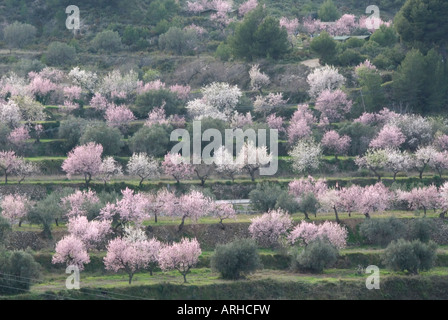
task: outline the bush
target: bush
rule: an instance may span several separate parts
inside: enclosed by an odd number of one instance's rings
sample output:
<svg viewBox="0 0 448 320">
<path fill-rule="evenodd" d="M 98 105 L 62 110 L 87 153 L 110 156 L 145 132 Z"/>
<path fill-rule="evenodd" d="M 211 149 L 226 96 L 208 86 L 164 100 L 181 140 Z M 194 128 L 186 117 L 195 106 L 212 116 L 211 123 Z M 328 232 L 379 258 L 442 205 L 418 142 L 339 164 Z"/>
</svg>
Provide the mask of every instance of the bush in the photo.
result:
<svg viewBox="0 0 448 320">
<path fill-rule="evenodd" d="M 436 227 L 434 221 L 429 219 L 424 218 L 421 218 L 413 220 L 410 226 L 408 237 L 409 240 L 420 240 L 421 242 L 428 243 L 431 238 L 431 236 Z"/>
<path fill-rule="evenodd" d="M 223 42 L 219 44 L 215 52 L 215 56 L 221 60 L 222 61 L 229 61 L 232 56 L 232 50 L 230 46 Z"/>
<path fill-rule="evenodd" d="M 31 254 L 21 251 L 5 251 L 0 254 L 0 294 L 22 294 L 29 290 L 33 280 L 40 277 L 40 265 L 36 262 Z"/>
<path fill-rule="evenodd" d="M 168 90 L 161 89 L 163 90 L 153 90 L 149 91 L 137 96 L 134 109 L 136 116 L 140 118 L 146 118 L 149 112 L 153 110 L 154 108 L 159 107 L 165 104 L 164 108 L 167 116 L 178 114 L 182 113 L 182 100 L 179 99 L 176 94 Z"/>
<path fill-rule="evenodd" d="M 110 53 L 119 51 L 122 47 L 121 37 L 118 33 L 111 30 L 106 30 L 97 34 L 91 43 L 94 49 L 98 51 L 102 51 Z"/>
<path fill-rule="evenodd" d="M 260 183 L 262 184 L 257 184 L 256 188 L 249 193 L 249 197 L 252 205 L 254 209 L 263 212 L 267 212 L 270 210 L 275 208 L 277 201 L 278 197 L 282 194 L 283 191 L 279 185 L 267 183 Z"/>
<path fill-rule="evenodd" d="M 367 243 L 377 245 L 386 246 L 392 241 L 403 237 L 405 233 L 406 228 L 403 222 L 393 217 L 388 217 L 390 218 L 367 219 L 361 223 L 360 228 L 360 232 L 361 236 L 365 239 Z"/>
<path fill-rule="evenodd" d="M 332 0 L 327 0 L 319 7 L 318 11 L 318 15 L 319 19 L 326 22 L 329 21 L 335 21 L 340 18 L 340 14 L 337 9 L 337 8 L 333 2 Z"/>
<path fill-rule="evenodd" d="M 12 229 L 10 224 L 7 219 L 0 215 L 0 249 L 2 244 L 3 245 L 4 245 L 8 236 Z"/>
<path fill-rule="evenodd" d="M 65 120 L 61 121 L 58 131 L 58 139 L 64 139 L 63 147 L 66 152 L 69 151 L 79 144 L 79 141 L 84 131 L 88 124 L 88 121 L 82 118 L 72 117 L 74 116 L 70 116 Z"/>
<path fill-rule="evenodd" d="M 275 205 L 275 209 L 281 208 L 291 214 L 298 212 L 300 208 L 299 203 L 295 200 L 294 196 L 289 193 L 288 191 L 284 190 L 278 197 Z"/>
<path fill-rule="evenodd" d="M 161 50 L 173 52 L 175 54 L 180 55 L 189 54 L 193 54 L 194 50 L 197 46 L 199 41 L 196 31 L 192 30 L 183 30 L 177 27 L 171 27 L 167 32 L 159 36 L 159 47 Z"/>
<path fill-rule="evenodd" d="M 255 271 L 262 266 L 256 243 L 253 239 L 239 239 L 227 244 L 217 246 L 214 254 L 211 260 L 211 265 L 212 269 L 220 273 L 222 278 L 235 280 L 240 278 Z"/>
<path fill-rule="evenodd" d="M 294 250 L 298 250 L 292 254 L 292 266 L 293 270 L 308 271 L 314 273 L 322 273 L 324 269 L 330 267 L 336 263 L 338 255 L 338 250 L 327 240 L 317 239 L 308 244 L 301 252 L 299 248 Z"/>
<path fill-rule="evenodd" d="M 109 126 L 104 122 L 96 122 L 90 124 L 85 128 L 84 132 L 80 138 L 79 143 L 82 145 L 86 144 L 89 142 L 94 142 L 103 146 L 103 155 L 117 155 L 120 151 L 124 144 L 122 139 L 124 138 L 119 129 L 114 127 Z"/>
<path fill-rule="evenodd" d="M 160 157 L 165 155 L 168 151 L 169 147 L 170 127 L 159 125 L 153 125 L 150 127 L 144 126 L 135 133 L 128 141 L 130 149 L 133 153 L 144 152 L 155 157 Z"/>
<path fill-rule="evenodd" d="M 437 255 L 436 256 L 437 245 L 433 242 L 423 243 L 419 240 L 415 240 L 411 242 L 403 239 L 399 239 L 390 243 L 383 254 L 382 259 L 387 268 L 397 271 L 407 271 L 411 274 L 418 274 L 418 271 L 427 270 L 431 269 L 434 265 Z"/>
<path fill-rule="evenodd" d="M 32 43 L 35 37 L 36 33 L 36 28 L 29 24 L 24 24 L 16 21 L 12 24 L 5 27 L 3 32 L 4 36 L 4 40 L 9 48 L 22 48 Z"/>
<path fill-rule="evenodd" d="M 76 56 L 76 51 L 73 47 L 61 42 L 51 42 L 47 49 L 46 56 L 46 62 L 50 65 L 56 66 L 71 65 Z"/>
</svg>

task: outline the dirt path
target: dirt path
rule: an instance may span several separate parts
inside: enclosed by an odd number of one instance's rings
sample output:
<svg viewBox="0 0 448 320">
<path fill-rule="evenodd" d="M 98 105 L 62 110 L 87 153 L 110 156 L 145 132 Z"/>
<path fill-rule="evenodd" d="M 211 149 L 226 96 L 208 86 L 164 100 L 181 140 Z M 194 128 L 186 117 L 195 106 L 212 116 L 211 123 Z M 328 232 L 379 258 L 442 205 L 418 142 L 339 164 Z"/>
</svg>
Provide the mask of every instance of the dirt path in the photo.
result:
<svg viewBox="0 0 448 320">
<path fill-rule="evenodd" d="M 302 61 L 301 64 L 305 65 L 311 68 L 314 68 L 322 66 L 319 63 L 319 59 L 310 59 L 308 60 Z"/>
</svg>

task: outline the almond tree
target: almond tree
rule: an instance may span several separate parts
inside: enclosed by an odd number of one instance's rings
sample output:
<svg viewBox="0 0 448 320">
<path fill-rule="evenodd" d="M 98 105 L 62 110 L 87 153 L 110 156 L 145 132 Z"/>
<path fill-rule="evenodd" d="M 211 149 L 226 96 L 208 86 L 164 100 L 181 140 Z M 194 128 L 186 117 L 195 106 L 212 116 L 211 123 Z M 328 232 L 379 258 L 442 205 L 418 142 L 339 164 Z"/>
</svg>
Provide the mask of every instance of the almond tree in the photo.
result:
<svg viewBox="0 0 448 320">
<path fill-rule="evenodd" d="M 313 141 L 300 140 L 297 143 L 289 153 L 291 157 L 292 165 L 293 169 L 299 173 L 306 172 L 312 170 L 316 170 L 319 168 L 322 156 L 322 152 L 321 145 L 317 144 Z"/>
<path fill-rule="evenodd" d="M 98 175 L 100 168 L 102 162 L 101 157 L 103 150 L 102 145 L 91 142 L 88 144 L 76 147 L 68 153 L 68 157 L 64 161 L 62 165 L 62 169 L 67 173 L 67 177 L 70 179 L 72 175 L 79 174 L 83 175 L 86 183 L 87 188 L 93 176 Z"/>
<path fill-rule="evenodd" d="M 111 220 L 94 221 L 88 221 L 87 217 L 83 216 L 74 216 L 69 219 L 67 226 L 69 233 L 82 241 L 84 245 L 87 250 L 99 247 L 101 243 L 105 240 L 106 236 L 111 233 Z"/>
<path fill-rule="evenodd" d="M 210 213 L 212 216 L 216 216 L 220 220 L 219 224 L 224 231 L 225 228 L 223 221 L 225 219 L 236 219 L 236 212 L 232 204 L 230 203 L 219 203 L 215 202 L 211 204 Z"/>
<path fill-rule="evenodd" d="M 335 189 L 331 188 L 333 189 L 328 189 L 326 192 L 319 194 L 318 199 L 320 206 L 320 210 L 325 212 L 329 212 L 332 211 L 335 213 L 336 223 L 340 223 L 338 212 L 340 200 L 340 194 L 339 190 Z"/>
<path fill-rule="evenodd" d="M 159 176 L 159 165 L 157 160 L 153 156 L 149 156 L 145 153 L 134 153 L 129 160 L 127 166 L 127 170 L 130 175 L 136 176 L 140 177 L 139 187 L 141 187 L 145 179 L 151 178 L 155 178 Z"/>
<path fill-rule="evenodd" d="M 342 226 L 332 222 L 326 221 L 322 224 L 317 225 L 313 223 L 303 221 L 295 227 L 288 237 L 289 242 L 293 244 L 297 242 L 301 245 L 307 246 L 311 242 L 319 238 L 324 239 L 325 238 L 329 240 L 332 245 L 339 249 L 342 249 L 346 247 L 348 232 L 346 228 Z"/>
<path fill-rule="evenodd" d="M 266 118 L 266 122 L 268 125 L 270 129 L 275 129 L 279 131 L 280 132 L 286 132 L 286 131 L 284 127 L 284 121 L 283 117 L 277 116 L 275 114 L 271 114 Z"/>
<path fill-rule="evenodd" d="M 170 153 L 166 154 L 162 163 L 162 168 L 165 174 L 173 176 L 179 185 L 181 179 L 189 178 L 193 175 L 194 171 L 194 166 L 185 159 L 179 154 L 173 154 Z"/>
<path fill-rule="evenodd" d="M 386 149 L 387 159 L 385 165 L 384 164 L 385 169 L 391 171 L 393 174 L 393 180 L 396 181 L 396 175 L 400 172 L 406 172 L 414 166 L 414 161 L 411 155 L 407 152 L 396 149 Z"/>
<path fill-rule="evenodd" d="M 232 86 L 227 83 L 214 82 L 201 88 L 204 100 L 209 104 L 228 117 L 231 115 L 237 105 L 242 94 L 241 90 L 236 86 Z"/>
<path fill-rule="evenodd" d="M 358 205 L 359 211 L 364 214 L 366 218 L 370 218 L 370 213 L 375 212 L 382 212 L 388 208 L 390 203 L 391 197 L 390 191 L 380 182 L 379 182 L 374 185 L 364 187 L 363 191 L 359 200 Z"/>
<path fill-rule="evenodd" d="M 307 76 L 307 81 L 310 87 L 309 93 L 312 98 L 316 98 L 320 95 L 322 91 L 327 90 L 333 91 L 339 89 L 345 83 L 345 79 L 338 71 L 335 67 L 326 65 L 325 67 L 315 69 L 314 71 Z"/>
<path fill-rule="evenodd" d="M 57 244 L 55 249 L 55 253 L 52 258 L 52 264 L 62 263 L 66 263 L 67 266 L 73 265 L 78 267 L 80 270 L 84 270 L 84 265 L 90 263 L 90 258 L 87 252 L 86 248 L 84 244 L 80 239 L 73 235 L 67 235 L 60 240 Z"/>
<path fill-rule="evenodd" d="M 26 217 L 29 210 L 30 203 L 28 198 L 19 194 L 9 194 L 4 196 L 0 203 L 1 215 L 4 217 L 12 224 L 18 223 L 19 227 L 21 227 L 22 222 Z"/>
<path fill-rule="evenodd" d="M 429 164 L 430 167 L 435 170 L 439 175 L 441 179 L 442 177 L 443 170 L 444 170 L 448 169 L 448 151 L 443 151 L 441 152 L 436 152 L 432 160 Z"/>
<path fill-rule="evenodd" d="M 242 169 L 241 164 L 234 160 L 232 154 L 227 150 L 225 146 L 221 146 L 215 151 L 214 156 L 214 162 L 216 166 L 216 171 L 230 177 L 233 183 L 234 181 L 236 173 L 237 175 Z"/>
<path fill-rule="evenodd" d="M 356 211 L 357 209 L 358 211 L 358 202 L 363 192 L 363 188 L 357 185 L 351 185 L 353 186 L 341 188 L 339 191 L 339 206 L 343 211 L 347 212 L 349 217 L 351 217 L 351 213 Z"/>
<path fill-rule="evenodd" d="M 147 269 L 149 265 L 154 263 L 154 255 L 157 256 L 160 249 L 160 243 L 154 243 L 154 241 L 148 241 L 142 231 L 137 237 L 132 236 L 132 229 L 126 228 L 127 233 L 124 237 L 111 240 L 107 247 L 107 254 L 104 258 L 104 263 L 107 270 L 111 270 L 117 273 L 119 270 L 123 270 L 129 275 L 129 283 L 131 285 L 134 274 L 139 271 Z M 150 272 L 152 276 L 152 266 Z"/>
<path fill-rule="evenodd" d="M 380 169 L 381 171 L 387 163 L 388 158 L 387 151 L 380 149 L 368 149 L 365 154 L 361 157 L 356 157 L 355 161 L 356 165 L 360 168 L 365 168 L 371 170 L 378 178 L 379 182 L 381 179 Z"/>
<path fill-rule="evenodd" d="M 15 169 L 21 164 L 23 160 L 17 156 L 16 155 L 14 151 L 0 151 L 0 168 L 3 172 L 3 174 L 5 178 L 5 184 L 9 183 L 8 182 L 8 175 L 14 172 Z"/>
<path fill-rule="evenodd" d="M 240 16 L 244 16 L 249 12 L 256 8 L 258 5 L 258 4 L 257 0 L 247 0 L 247 1 L 241 4 L 238 9 L 238 13 Z"/>
<path fill-rule="evenodd" d="M 263 94 L 262 89 L 268 85 L 269 85 L 270 81 L 269 77 L 265 74 L 260 71 L 259 68 L 259 64 L 254 64 L 249 71 L 250 81 L 250 83 L 252 90 L 256 90 L 260 92 L 260 94 Z"/>
<path fill-rule="evenodd" d="M 181 231 L 187 218 L 191 219 L 193 222 L 197 222 L 199 218 L 206 215 L 210 212 L 211 204 L 211 199 L 207 198 L 201 192 L 195 191 L 191 191 L 190 193 L 183 195 L 178 198 L 178 203 L 174 209 L 176 211 L 172 212 L 177 216 L 181 217 L 181 223 L 178 228 L 179 231 Z"/>
<path fill-rule="evenodd" d="M 302 139 L 311 136 L 311 129 L 312 125 L 316 123 L 316 119 L 307 105 L 299 105 L 297 111 L 293 115 L 290 121 L 290 124 L 287 129 L 288 143 L 292 144 L 299 139 Z"/>
<path fill-rule="evenodd" d="M 119 176 L 123 175 L 122 167 L 121 166 L 112 156 L 107 156 L 109 157 L 104 158 L 100 166 L 98 175 L 100 180 L 103 181 L 105 186 L 106 186 L 107 182 L 111 180 L 111 178 L 115 176 Z"/>
<path fill-rule="evenodd" d="M 277 246 L 281 237 L 286 235 L 289 230 L 292 226 L 292 219 L 286 212 L 281 209 L 273 210 L 260 216 L 251 219 L 251 223 L 249 227 L 249 231 L 254 239 L 256 239 L 261 245 L 268 246 Z"/>
<path fill-rule="evenodd" d="M 370 142 L 369 147 L 386 149 L 387 148 L 399 148 L 405 141 L 405 137 L 399 128 L 393 125 L 385 125 L 378 134 L 378 136 Z"/>
<path fill-rule="evenodd" d="M 101 219 L 106 220 L 112 219 L 115 224 L 115 229 L 128 223 L 133 223 L 139 226 L 142 225 L 143 221 L 150 219 L 149 211 L 150 205 L 149 198 L 140 193 L 134 193 L 134 191 L 128 188 L 121 191 L 122 195 L 122 200 L 117 200 L 115 204 L 108 203 L 105 207 L 101 209 L 100 214 Z"/>
<path fill-rule="evenodd" d="M 241 149 L 236 158 L 236 162 L 240 164 L 243 169 L 247 170 L 250 175 L 253 182 L 255 181 L 255 175 L 258 169 L 264 166 L 271 162 L 273 158 L 272 154 L 268 153 L 267 146 L 262 146 L 256 147 L 253 141 L 249 141 L 244 143 Z"/>
<path fill-rule="evenodd" d="M 136 119 L 132 111 L 127 107 L 123 105 L 117 106 L 112 104 L 107 107 L 105 114 L 105 119 L 109 126 L 116 127 L 123 131 L 130 122 Z"/>
<path fill-rule="evenodd" d="M 89 189 L 85 191 L 77 190 L 74 193 L 62 198 L 61 197 L 61 202 L 66 212 L 65 216 L 69 218 L 79 216 L 86 216 L 89 210 L 89 206 L 93 204 L 99 203 L 99 199 L 95 191 Z"/>
<path fill-rule="evenodd" d="M 336 131 L 332 130 L 326 132 L 323 137 L 321 141 L 322 147 L 328 152 L 334 155 L 337 160 L 338 155 L 343 155 L 347 154 L 348 149 L 350 146 L 351 139 L 348 135 L 340 136 Z"/>
<path fill-rule="evenodd" d="M 437 154 L 437 150 L 432 146 L 427 146 L 423 147 L 419 147 L 415 153 L 414 155 L 415 159 L 414 164 L 415 168 L 418 170 L 420 179 L 424 178 L 423 177 L 423 173 L 427 166 L 434 161 L 435 155 Z"/>
<path fill-rule="evenodd" d="M 416 210 L 423 209 L 425 217 L 428 209 L 436 209 L 440 207 L 441 199 L 437 188 L 433 185 L 426 187 L 420 187 L 414 188 L 408 192 L 399 192 L 398 198 L 407 202 L 408 206 L 412 210 Z"/>
<path fill-rule="evenodd" d="M 316 109 L 321 112 L 321 120 L 324 118 L 328 119 L 330 124 L 344 119 L 345 115 L 350 112 L 352 105 L 352 101 L 348 99 L 346 94 L 342 90 L 338 89 L 333 91 L 326 89 L 319 94 L 316 100 Z"/>
<path fill-rule="evenodd" d="M 31 176 L 40 172 L 40 170 L 39 165 L 30 161 L 25 161 L 23 160 L 19 162 L 19 163 L 14 169 L 13 171 L 15 175 L 19 177 L 18 184 L 25 180 L 25 178 Z"/>
<path fill-rule="evenodd" d="M 199 243 L 196 239 L 192 239 L 182 238 L 180 242 L 171 244 L 166 246 L 160 250 L 159 259 L 159 265 L 162 270 L 178 270 L 182 275 L 184 279 L 184 283 L 188 282 L 187 281 L 186 276 L 190 271 L 197 263 L 198 259 L 202 252 Z"/>
</svg>

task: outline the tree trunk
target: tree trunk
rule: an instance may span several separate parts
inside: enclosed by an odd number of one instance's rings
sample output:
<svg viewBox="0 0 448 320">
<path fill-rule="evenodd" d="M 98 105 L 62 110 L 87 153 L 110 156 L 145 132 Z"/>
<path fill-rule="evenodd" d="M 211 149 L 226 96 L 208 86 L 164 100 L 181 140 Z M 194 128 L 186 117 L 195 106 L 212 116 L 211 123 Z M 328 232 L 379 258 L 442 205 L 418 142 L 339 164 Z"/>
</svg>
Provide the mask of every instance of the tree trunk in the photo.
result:
<svg viewBox="0 0 448 320">
<path fill-rule="evenodd" d="M 366 219 L 370 219 L 371 218 L 369 213 L 365 213 L 365 215 Z"/>
<path fill-rule="evenodd" d="M 155 223 L 159 222 L 157 220 L 157 214 L 155 211 L 154 215 L 155 219 Z"/>
<path fill-rule="evenodd" d="M 139 183 L 139 188 L 141 188 L 144 180 L 144 178 L 141 178 L 140 182 Z"/>
<path fill-rule="evenodd" d="M 90 187 L 89 186 L 89 184 L 91 180 L 91 174 L 86 174 L 85 176 L 86 188 Z"/>
<path fill-rule="evenodd" d="M 132 282 L 132 279 L 134 274 L 133 273 L 129 273 L 129 284 L 133 283 Z"/>
<path fill-rule="evenodd" d="M 182 274 L 184 279 L 184 283 L 187 283 L 186 277 L 186 273 L 184 273 Z"/>
<path fill-rule="evenodd" d="M 6 170 L 4 170 L 5 180 L 5 184 L 9 183 L 8 182 L 8 175 Z"/>
<path fill-rule="evenodd" d="M 444 219 L 447 212 L 447 210 L 442 211 L 439 215 L 439 218 Z"/>
<path fill-rule="evenodd" d="M 396 176 L 398 172 L 394 172 L 393 179 L 394 183 L 396 180 Z"/>
<path fill-rule="evenodd" d="M 183 216 L 182 219 L 181 223 L 178 228 L 179 233 L 183 228 L 185 222 L 185 218 L 187 217 Z"/>
<path fill-rule="evenodd" d="M 222 230 L 225 230 L 225 227 L 223 223 L 223 219 L 220 219 L 220 220 L 219 224 Z"/>
<path fill-rule="evenodd" d="M 149 268 L 150 276 L 153 276 L 153 272 L 151 268 L 150 270 Z"/>
<path fill-rule="evenodd" d="M 20 218 L 18 226 L 21 227 L 22 221 Z"/>
<path fill-rule="evenodd" d="M 58 218 L 55 218 L 55 222 L 56 226 L 60 226 L 58 224 Z"/>
<path fill-rule="evenodd" d="M 340 223 L 340 221 L 338 215 L 338 214 L 336 206 L 333 206 L 334 212 L 335 212 L 336 222 L 339 223 Z"/>
<path fill-rule="evenodd" d="M 426 211 L 427 211 L 425 206 L 424 208 L 423 206 L 424 212 L 424 217 L 426 217 Z"/>
<path fill-rule="evenodd" d="M 310 219 L 307 212 L 305 210 L 304 212 L 305 218 L 306 220 L 310 220 Z"/>
</svg>

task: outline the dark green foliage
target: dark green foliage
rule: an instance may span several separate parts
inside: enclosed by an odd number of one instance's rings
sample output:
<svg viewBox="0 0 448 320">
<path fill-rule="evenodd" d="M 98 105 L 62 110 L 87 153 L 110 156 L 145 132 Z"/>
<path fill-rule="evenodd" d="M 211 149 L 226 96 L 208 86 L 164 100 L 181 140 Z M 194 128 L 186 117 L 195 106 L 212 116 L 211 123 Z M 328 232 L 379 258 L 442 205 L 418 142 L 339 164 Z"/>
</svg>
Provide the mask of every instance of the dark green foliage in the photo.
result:
<svg viewBox="0 0 448 320">
<path fill-rule="evenodd" d="M 171 130 L 169 126 L 157 125 L 153 125 L 149 127 L 145 125 L 135 133 L 128 141 L 129 146 L 130 150 L 134 153 L 145 152 L 149 155 L 157 157 L 162 157 L 168 152 L 170 135 Z"/>
<path fill-rule="evenodd" d="M 447 94 L 447 85 L 448 73 L 446 67 L 446 63 L 443 63 L 442 58 L 435 50 L 430 50 L 426 56 L 416 49 L 409 51 L 393 76 L 393 84 L 394 98 L 399 102 L 409 106 L 416 112 L 426 113 L 443 110 L 444 104 L 446 104 Z"/>
<path fill-rule="evenodd" d="M 310 243 L 303 249 L 294 248 L 292 255 L 292 269 L 295 270 L 310 272 L 315 273 L 322 273 L 324 269 L 333 266 L 337 260 L 338 254 L 338 250 L 327 240 L 323 240 L 318 238 Z"/>
<path fill-rule="evenodd" d="M 300 207 L 298 203 L 294 197 L 288 191 L 284 190 L 285 191 L 281 192 L 277 199 L 275 207 L 275 209 L 281 208 L 291 214 L 295 213 L 299 211 Z"/>
<path fill-rule="evenodd" d="M 125 45 L 129 46 L 131 50 L 142 50 L 148 47 L 150 43 L 145 39 L 150 36 L 149 35 L 149 30 L 145 27 L 135 27 L 131 25 L 127 25 L 124 31 L 122 36 L 122 40 Z"/>
<path fill-rule="evenodd" d="M 423 243 L 418 240 L 415 240 L 411 242 L 403 239 L 399 239 L 390 243 L 383 254 L 383 261 L 387 268 L 398 271 L 407 271 L 411 274 L 418 274 L 419 271 L 431 269 L 434 265 L 436 258 L 437 245 L 433 242 Z"/>
<path fill-rule="evenodd" d="M 106 30 L 97 34 L 91 43 L 94 49 L 98 51 L 103 52 L 111 53 L 119 51 L 122 47 L 121 37 L 120 36 L 118 32 L 115 32 L 111 30 Z"/>
<path fill-rule="evenodd" d="M 388 27 L 384 25 L 381 25 L 380 28 L 373 33 L 370 38 L 370 41 L 374 41 L 376 42 L 383 47 L 392 46 L 397 42 L 397 36 L 395 31 L 392 27 Z"/>
<path fill-rule="evenodd" d="M 275 208 L 277 201 L 278 197 L 283 193 L 283 191 L 280 186 L 276 184 L 266 183 L 259 183 L 254 190 L 249 193 L 249 197 L 252 205 L 254 209 L 263 212 L 267 212 L 270 210 Z"/>
<path fill-rule="evenodd" d="M 215 56 L 221 60 L 224 61 L 229 61 L 232 55 L 232 51 L 231 47 L 227 44 L 223 42 L 219 44 L 215 52 Z"/>
<path fill-rule="evenodd" d="M 220 273 L 222 278 L 227 279 L 235 280 L 240 278 L 255 271 L 261 267 L 261 263 L 256 242 L 252 239 L 238 239 L 229 243 L 217 246 L 211 261 L 211 265 L 212 269 Z"/>
<path fill-rule="evenodd" d="M 310 48 L 319 55 L 320 60 L 322 64 L 329 64 L 333 62 L 335 58 L 336 54 L 336 42 L 325 30 L 317 37 L 313 38 L 310 45 Z"/>
<path fill-rule="evenodd" d="M 58 131 L 58 139 L 64 139 L 63 146 L 66 152 L 74 148 L 79 142 L 80 138 L 88 124 L 88 122 L 86 119 L 70 116 L 65 120 L 61 121 Z"/>
<path fill-rule="evenodd" d="M 196 31 L 190 29 L 184 30 L 177 27 L 170 27 L 167 32 L 159 36 L 158 44 L 161 50 L 168 51 L 178 55 L 194 54 L 194 51 L 198 44 L 199 40 L 198 36 Z"/>
<path fill-rule="evenodd" d="M 367 243 L 377 245 L 386 246 L 392 241 L 403 237 L 406 231 L 406 227 L 403 222 L 396 218 L 392 217 L 385 218 L 367 219 L 361 223 L 360 228 L 360 235 L 364 238 Z"/>
<path fill-rule="evenodd" d="M 340 18 L 340 13 L 339 13 L 337 8 L 333 2 L 332 0 L 327 0 L 319 7 L 318 14 L 320 20 L 325 21 L 335 21 Z"/>
<path fill-rule="evenodd" d="M 61 42 L 52 42 L 48 47 L 45 57 L 46 63 L 53 66 L 63 66 L 72 65 L 76 56 L 76 52 L 75 48 L 65 43 Z"/>
<path fill-rule="evenodd" d="M 250 61 L 257 57 L 267 57 L 277 59 L 287 52 L 289 48 L 286 29 L 280 28 L 278 20 L 272 17 L 268 17 L 266 12 L 261 5 L 246 15 L 242 22 L 237 25 L 233 36 L 229 37 L 228 41 L 229 45 L 232 49 L 233 53 L 236 57 L 243 58 Z"/>
<path fill-rule="evenodd" d="M 365 125 L 359 122 L 350 122 L 345 124 L 340 128 L 339 133 L 341 135 L 347 135 L 351 138 L 351 142 L 349 150 L 348 155 L 353 156 L 366 153 L 365 152 L 368 148 L 370 142 L 376 134 L 376 130 L 373 126 Z"/>
<path fill-rule="evenodd" d="M 124 138 L 119 129 L 115 127 L 111 127 L 104 122 L 93 122 L 87 125 L 81 137 L 80 138 L 79 143 L 82 145 L 86 144 L 90 142 L 94 142 L 103 146 L 103 155 L 117 155 L 120 151 L 124 143 L 122 140 Z"/>
<path fill-rule="evenodd" d="M 156 25 L 158 23 L 162 20 L 168 20 L 175 16 L 179 10 L 179 4 L 173 0 L 156 0 L 151 2 L 147 11 L 147 18 L 148 22 L 152 25 Z"/>
<path fill-rule="evenodd" d="M 153 110 L 154 108 L 159 107 L 165 104 L 164 108 L 167 116 L 175 114 L 183 113 L 183 105 L 182 101 L 178 98 L 176 94 L 168 90 L 161 89 L 156 91 L 152 90 L 137 96 L 134 109 L 136 116 L 140 118 L 147 118 L 149 112 Z"/>
<path fill-rule="evenodd" d="M 52 236 L 52 224 L 56 222 L 56 224 L 64 217 L 65 211 L 63 207 L 60 202 L 61 198 L 69 195 L 74 192 L 72 188 L 65 188 L 59 191 L 56 191 L 50 194 L 45 198 L 37 202 L 35 206 L 31 207 L 27 219 L 30 223 L 35 224 L 42 225 L 43 229 L 43 235 L 51 240 Z"/>
<path fill-rule="evenodd" d="M 419 240 L 426 243 L 430 241 L 432 233 L 435 231 L 436 226 L 434 221 L 430 219 L 422 218 L 418 218 L 420 219 L 416 219 L 412 220 L 409 230 L 409 232 L 408 236 L 409 240 Z"/>
<path fill-rule="evenodd" d="M 310 192 L 302 196 L 299 203 L 298 207 L 298 211 L 304 213 L 306 219 L 310 219 L 309 218 L 308 214 L 312 213 L 312 214 L 316 215 L 318 207 L 319 207 L 319 202 L 316 198 L 314 194 Z"/>
<path fill-rule="evenodd" d="M 37 280 L 41 276 L 40 271 L 40 265 L 36 263 L 32 255 L 23 251 L 4 251 L 0 253 L 0 295 L 5 294 L 22 294 L 28 291 L 30 287 L 34 282 L 33 280 Z"/>
<path fill-rule="evenodd" d="M 384 91 L 382 87 L 382 79 L 381 75 L 378 71 L 365 68 L 361 68 L 355 73 L 357 74 L 361 92 L 360 93 L 360 97 L 358 97 L 359 104 L 363 107 L 362 109 L 368 112 L 377 112 L 381 110 L 384 106 Z"/>
<path fill-rule="evenodd" d="M 445 52 L 446 59 L 446 51 L 448 28 L 448 2 L 443 0 L 407 0 L 394 19 L 394 25 L 402 41 L 416 48 L 423 49 L 438 48 Z"/>
<path fill-rule="evenodd" d="M 29 24 L 23 23 L 17 21 L 5 27 L 3 31 L 3 37 L 6 43 L 9 48 L 22 48 L 28 45 L 32 44 L 36 35 L 36 31 L 37 31 L 35 27 Z"/>
<path fill-rule="evenodd" d="M 364 61 L 366 57 L 362 55 L 356 50 L 349 48 L 348 48 L 338 55 L 338 61 L 339 65 L 344 66 L 355 66 Z"/>
<path fill-rule="evenodd" d="M 0 215 L 0 247 L 5 244 L 6 241 L 9 234 L 12 230 L 11 226 L 7 219 Z"/>
</svg>

